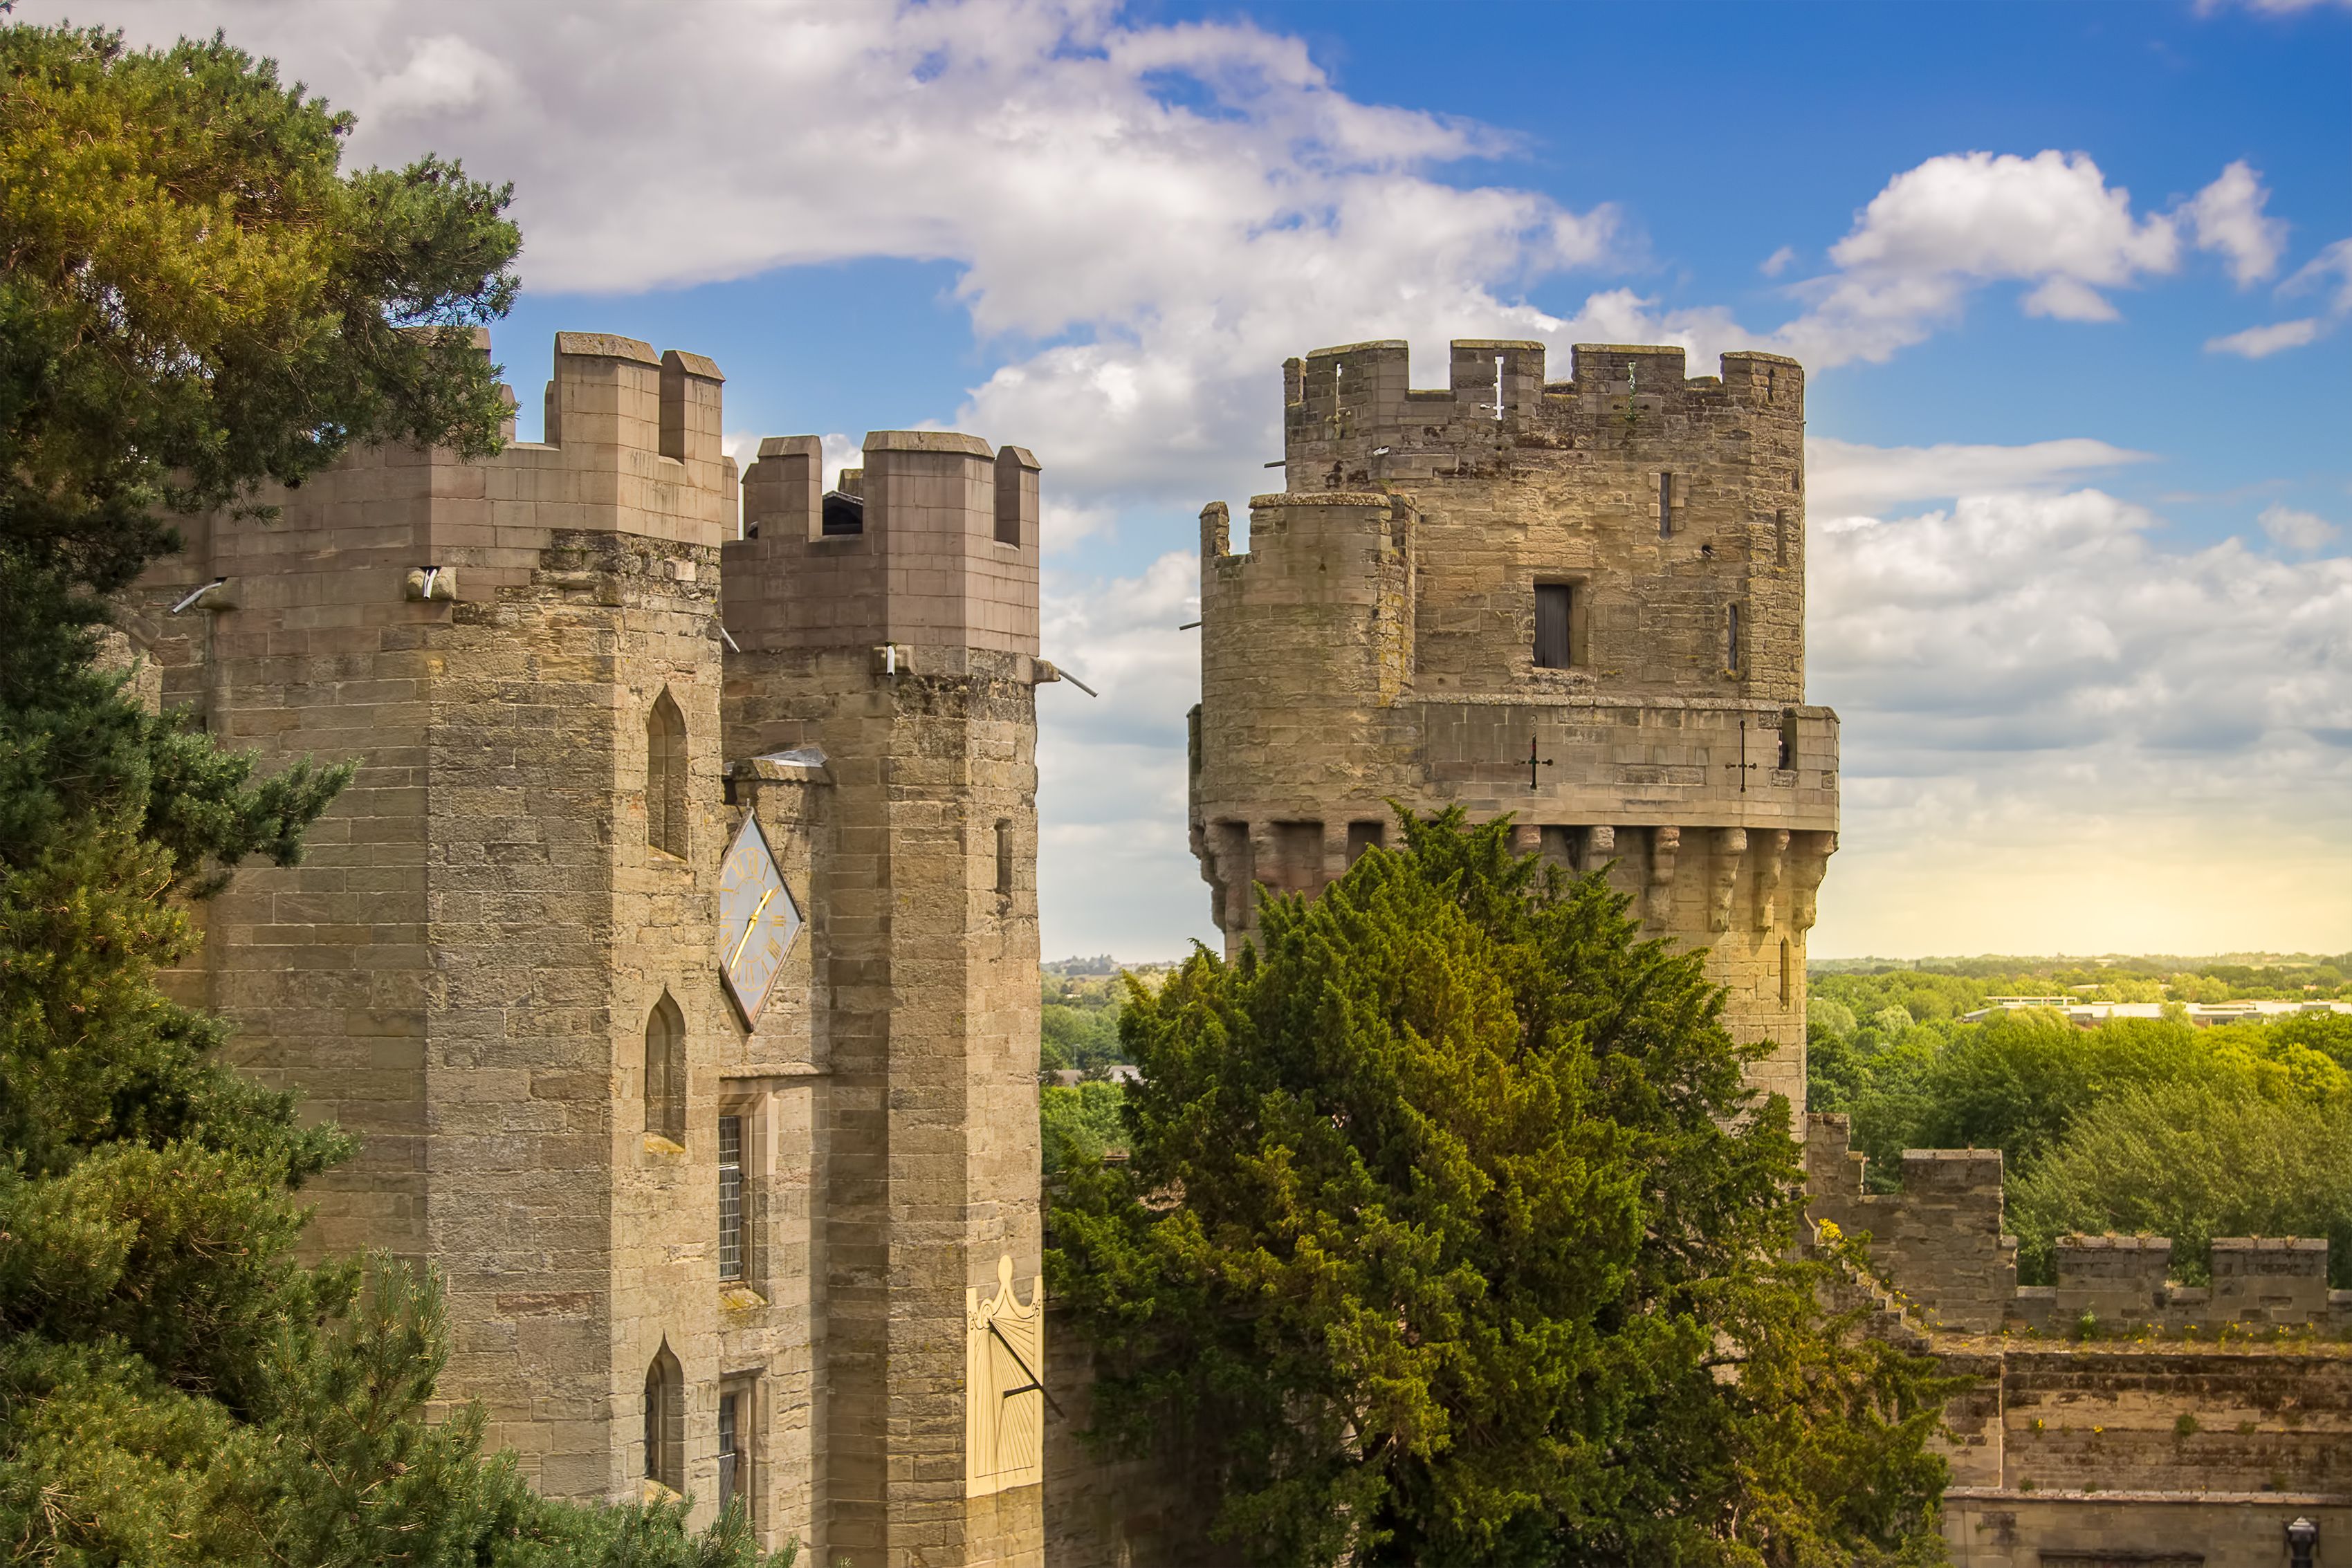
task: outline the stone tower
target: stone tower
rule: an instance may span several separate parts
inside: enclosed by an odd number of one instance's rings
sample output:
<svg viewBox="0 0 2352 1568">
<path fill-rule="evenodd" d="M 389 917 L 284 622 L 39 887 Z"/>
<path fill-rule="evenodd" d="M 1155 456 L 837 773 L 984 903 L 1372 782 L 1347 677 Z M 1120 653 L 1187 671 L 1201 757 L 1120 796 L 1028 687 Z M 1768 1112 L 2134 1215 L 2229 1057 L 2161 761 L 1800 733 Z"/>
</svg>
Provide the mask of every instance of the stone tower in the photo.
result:
<svg viewBox="0 0 2352 1568">
<path fill-rule="evenodd" d="M 1391 799 L 1420 811 L 1459 803 L 1478 819 L 1512 812 L 1519 843 L 1580 871 L 1607 864 L 1649 930 L 1707 950 L 1735 1035 L 1774 1046 L 1750 1077 L 1804 1110 L 1804 944 L 1837 825 L 1837 717 L 1803 701 L 1803 375 L 1795 361 L 1765 353 L 1725 354 L 1720 376 L 1686 377 L 1681 348 L 1578 345 L 1567 382 L 1549 382 L 1538 342 L 1454 341 L 1447 390 L 1411 389 L 1406 343 L 1385 340 L 1320 350 L 1285 365 L 1286 492 L 1251 499 L 1247 553 L 1233 554 L 1223 504 L 1202 513 L 1202 699 L 1190 744 L 1192 841 L 1230 947 L 1255 929 L 1255 886 L 1313 894 L 1392 831 Z"/>
<path fill-rule="evenodd" d="M 446 1280 L 453 1344 L 445 1390 L 488 1406 L 490 1445 L 517 1447 L 533 1483 L 558 1496 L 631 1496 L 646 1368 L 666 1353 L 690 1380 L 714 1381 L 719 1308 L 704 1249 L 663 1246 L 657 1238 L 704 1234 L 716 1161 L 709 1116 L 688 1113 L 681 1139 L 651 1136 L 639 1112 L 646 1020 L 657 1012 L 680 1019 L 697 1097 L 716 1089 L 701 1055 L 727 1027 L 721 1000 L 709 985 L 712 875 L 721 838 L 715 579 L 721 532 L 731 524 L 731 465 L 719 451 L 719 374 L 708 360 L 595 334 L 558 338 L 547 401 L 551 438 L 467 465 L 444 450 L 367 449 L 274 500 L 276 520 L 199 519 L 182 555 L 155 567 L 127 619 L 163 671 L 165 702 L 193 706 L 220 740 L 276 766 L 303 757 L 361 759 L 358 779 L 311 831 L 301 865 L 241 870 L 205 916 L 202 967 L 184 985 L 235 1022 L 237 1061 L 360 1135 L 359 1158 L 315 1185 L 314 1245 L 339 1253 L 372 1247 L 434 1264 Z M 646 726 L 657 706 L 680 716 L 678 854 L 651 850 L 646 823 Z M 687 1448 L 709 1453 L 709 1403 L 685 1409 Z M 708 1460 L 685 1483 L 711 1494 Z"/>
<path fill-rule="evenodd" d="M 614 336 L 559 334 L 542 440 L 469 464 L 443 450 L 368 449 L 272 501 L 276 519 L 202 518 L 122 604 L 122 623 L 173 704 L 271 768 L 305 756 L 362 763 L 294 868 L 247 867 L 206 910 L 202 956 L 175 983 L 236 1024 L 235 1059 L 361 1135 L 360 1158 L 312 1186 L 320 1250 L 378 1249 L 431 1263 L 446 1279 L 452 1354 L 443 1396 L 479 1401 L 535 1486 L 581 1499 L 692 1493 L 699 1522 L 737 1499 L 763 1539 L 833 1568 L 1037 1563 L 1041 1532 L 1040 1343 L 1033 691 L 1037 621 L 1037 467 L 1026 453 L 941 433 L 872 434 L 863 492 L 820 497 L 814 438 L 770 442 L 742 487 L 720 446 L 720 373 L 709 360 Z"/>
<path fill-rule="evenodd" d="M 1043 1398 L 1014 1361 L 1042 1371 L 1034 1339 L 1013 1343 L 975 1325 L 974 1314 L 1009 1276 L 1025 1309 L 1040 1306 L 1034 684 L 1053 672 L 1038 661 L 1037 464 L 1023 450 L 929 431 L 872 433 L 843 493 L 822 495 L 816 437 L 765 441 L 744 483 L 746 538 L 725 547 L 722 608 L 732 638 L 721 719 L 729 755 L 745 759 L 822 753 L 833 776 L 810 878 L 824 926 L 807 987 L 818 1027 L 804 1046 L 820 1083 L 814 1139 L 829 1171 L 824 1209 L 812 1223 L 811 1287 L 826 1300 L 822 1395 L 813 1406 L 828 1504 L 823 1562 L 849 1568 L 1040 1563 L 1044 1523 L 1037 1459 Z M 773 790 L 756 759 L 736 779 L 738 796 L 767 817 Z M 1016 1375 L 989 1385 L 988 1356 Z"/>
</svg>

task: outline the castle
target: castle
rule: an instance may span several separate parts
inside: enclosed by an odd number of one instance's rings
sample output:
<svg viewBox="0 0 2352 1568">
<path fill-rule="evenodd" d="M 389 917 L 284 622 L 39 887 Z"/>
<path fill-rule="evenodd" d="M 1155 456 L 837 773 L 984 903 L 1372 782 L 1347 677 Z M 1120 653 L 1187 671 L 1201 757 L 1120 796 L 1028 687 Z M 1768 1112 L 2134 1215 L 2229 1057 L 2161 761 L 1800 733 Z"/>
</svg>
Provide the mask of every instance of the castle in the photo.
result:
<svg viewBox="0 0 2352 1568">
<path fill-rule="evenodd" d="M 709 360 L 615 336 L 559 334 L 541 440 L 469 464 L 441 451 L 359 452 L 276 502 L 278 519 L 206 518 L 136 590 L 121 620 L 161 676 L 160 700 L 193 708 L 220 740 L 266 759 L 359 758 L 362 767 L 293 869 L 246 869 L 205 911 L 202 953 L 179 985 L 236 1022 L 239 1062 L 361 1135 L 360 1157 L 315 1185 L 315 1245 L 431 1260 L 445 1277 L 452 1353 L 443 1393 L 487 1406 L 491 1446 L 512 1446 L 541 1490 L 586 1499 L 691 1492 L 698 1521 L 740 1498 L 763 1540 L 832 1568 L 1039 1562 L 1040 1334 L 1034 685 L 1057 677 L 1037 655 L 1037 464 L 1023 449 L 930 430 L 868 434 L 863 467 L 825 494 L 816 438 L 770 439 L 740 482 L 721 446 L 721 374 Z"/>
<path fill-rule="evenodd" d="M 1038 463 L 946 431 L 877 432 L 829 491 L 815 437 L 770 438 L 742 475 L 720 447 L 722 375 L 709 360 L 622 337 L 558 335 L 542 439 L 470 464 L 442 451 L 373 448 L 269 500 L 279 517 L 202 518 L 121 606 L 149 692 L 273 767 L 306 756 L 362 761 L 298 867 L 244 869 L 211 905 L 180 993 L 233 1019 L 238 1063 L 362 1134 L 360 1158 L 315 1185 L 317 1247 L 428 1260 L 447 1281 L 450 1399 L 477 1399 L 543 1491 L 583 1499 L 693 1494 L 698 1521 L 740 1500 L 760 1537 L 827 1568 L 1126 1568 L 1205 1562 L 1168 1478 L 1081 1448 L 1087 1351 L 1053 1326 L 1040 1281 L 1034 689 L 1060 677 L 1038 653 Z M 1676 348 L 1582 346 L 1559 383 L 1533 342 L 1457 341 L 1447 390 L 1411 389 L 1402 343 L 1328 349 L 1286 366 L 1286 491 L 1254 498 L 1244 551 L 1223 505 L 1202 512 L 1202 698 L 1190 728 L 1192 840 L 1229 944 L 1250 936 L 1257 885 L 1312 894 L 1391 830 L 1390 801 L 1513 816 L 1521 848 L 1612 877 L 1652 934 L 1706 950 L 1734 1033 L 1763 1046 L 1752 1080 L 1803 1110 L 1805 941 L 1837 831 L 1837 718 L 1803 698 L 1803 372 L 1785 358 L 1739 353 L 1691 378 Z M 1996 1153 L 1914 1151 L 1900 1195 L 1867 1194 L 1839 1118 L 1811 1118 L 1805 1149 L 1816 1221 L 1869 1233 L 1893 1283 L 1885 1322 L 1981 1379 L 1952 1409 L 1947 1534 L 1963 1568 L 2296 1568 L 2352 1529 L 2352 1294 L 2326 1290 L 2324 1244 L 2217 1242 L 2209 1291 L 2170 1286 L 2159 1242 L 2093 1238 L 2062 1249 L 2055 1288 L 2018 1288 Z"/>
<path fill-rule="evenodd" d="M 1705 950 L 1734 1036 L 1769 1048 L 1749 1072 L 1756 1088 L 1787 1095 L 1804 1132 L 1813 1220 L 1869 1235 L 1892 1285 L 1885 1325 L 1981 1380 L 1951 1408 L 1946 1539 L 1962 1568 L 2189 1568 L 2292 1563 L 2297 1520 L 2314 1539 L 2352 1536 L 2352 1292 L 2326 1290 L 2325 1242 L 2238 1239 L 2213 1243 L 2210 1289 L 2168 1284 L 2168 1241 L 2084 1237 L 2059 1248 L 2054 1287 L 2018 1287 L 1998 1151 L 1911 1151 L 1899 1196 L 1867 1195 L 1843 1117 L 1805 1117 L 1804 944 L 1838 827 L 1838 719 L 1803 699 L 1804 374 L 1795 361 L 1761 352 L 1724 354 L 1719 375 L 1688 376 L 1680 348 L 1578 344 L 1565 381 L 1549 382 L 1540 343 L 1458 340 L 1445 389 L 1411 388 L 1407 344 L 1383 340 L 1318 350 L 1284 365 L 1286 491 L 1251 499 L 1246 551 L 1235 553 L 1223 504 L 1202 513 L 1202 696 L 1190 732 L 1192 841 L 1229 946 L 1253 930 L 1255 884 L 1312 894 L 1390 830 L 1390 802 L 1513 817 L 1518 845 L 1580 871 L 1604 867 L 1649 934 Z M 1181 1562 L 1188 1549 L 1165 1519 L 1097 1508 L 1096 1562 L 1149 1546 Z M 1049 1441 L 1049 1496 L 1064 1471 Z M 1073 1461 L 1066 1491 L 1093 1479 Z"/>
</svg>

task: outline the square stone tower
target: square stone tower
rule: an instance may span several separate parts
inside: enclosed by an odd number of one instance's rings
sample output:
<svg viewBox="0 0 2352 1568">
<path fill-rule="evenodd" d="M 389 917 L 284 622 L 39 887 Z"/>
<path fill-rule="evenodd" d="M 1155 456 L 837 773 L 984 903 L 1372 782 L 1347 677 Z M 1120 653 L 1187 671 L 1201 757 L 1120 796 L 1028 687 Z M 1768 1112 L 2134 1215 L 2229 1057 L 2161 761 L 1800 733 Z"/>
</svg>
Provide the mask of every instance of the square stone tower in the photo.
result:
<svg viewBox="0 0 2352 1568">
<path fill-rule="evenodd" d="M 1286 364 L 1286 492 L 1251 499 L 1247 553 L 1232 552 L 1224 505 L 1202 514 L 1202 695 L 1191 742 L 1191 834 L 1230 947 L 1255 928 L 1255 886 L 1313 894 L 1392 831 L 1389 799 L 1423 811 L 1459 803 L 1479 819 L 1512 812 L 1520 844 L 1580 871 L 1606 865 L 1650 930 L 1707 949 L 1734 1035 L 1774 1047 L 1750 1076 L 1804 1111 L 1804 940 L 1837 826 L 1837 717 L 1803 701 L 1803 373 L 1795 361 L 1765 353 L 1726 354 L 1719 376 L 1686 377 L 1680 348 L 1578 345 L 1568 381 L 1549 383 L 1540 343 L 1462 340 L 1452 344 L 1449 388 L 1411 389 L 1406 343 L 1385 340 L 1320 350 Z"/>
<path fill-rule="evenodd" d="M 534 1484 L 553 1495 L 614 1500 L 690 1492 L 698 1522 L 740 1504 L 772 1547 L 792 1538 L 825 1568 L 1037 1563 L 1042 1531 L 1039 1248 L 1034 697 L 1037 623 L 1037 464 L 943 432 L 872 434 L 864 486 L 821 497 L 815 438 L 771 442 L 742 487 L 721 447 L 720 373 L 708 359 L 606 335 L 559 334 L 542 440 L 470 464 L 446 451 L 363 450 L 274 502 L 274 519 L 202 518 L 121 606 L 122 625 L 172 704 L 272 768 L 306 756 L 362 765 L 293 868 L 246 867 L 206 910 L 203 954 L 175 983 L 235 1022 L 236 1061 L 360 1134 L 360 1157 L 314 1186 L 320 1250 L 381 1249 L 431 1264 L 446 1280 L 452 1351 L 444 1396 L 479 1401 Z"/>
<path fill-rule="evenodd" d="M 826 1180 L 824 1210 L 812 1223 L 812 1288 L 826 1301 L 822 1396 L 812 1410 L 823 1458 L 824 1563 L 866 1568 L 1042 1562 L 1038 1023 L 1034 685 L 1053 674 L 1038 661 L 1037 465 L 1028 453 L 950 432 L 870 433 L 860 472 L 824 495 L 816 437 L 769 439 L 744 480 L 744 538 L 724 547 L 722 609 L 731 638 L 721 719 L 729 754 L 745 758 L 823 753 L 833 777 L 811 880 L 824 927 L 807 984 L 816 1027 L 806 1046 L 824 1089 L 812 1113 Z M 734 787 L 764 818 L 771 791 L 754 765 Z"/>
</svg>

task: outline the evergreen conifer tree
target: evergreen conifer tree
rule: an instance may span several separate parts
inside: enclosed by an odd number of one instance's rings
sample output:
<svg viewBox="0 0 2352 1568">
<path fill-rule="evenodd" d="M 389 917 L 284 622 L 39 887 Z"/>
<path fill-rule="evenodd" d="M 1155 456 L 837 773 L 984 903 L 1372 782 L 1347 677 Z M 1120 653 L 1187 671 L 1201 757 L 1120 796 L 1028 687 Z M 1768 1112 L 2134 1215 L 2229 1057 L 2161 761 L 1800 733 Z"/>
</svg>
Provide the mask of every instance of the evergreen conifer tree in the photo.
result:
<svg viewBox="0 0 2352 1568">
<path fill-rule="evenodd" d="M 1644 940 L 1604 882 L 1512 857 L 1504 821 L 1470 829 L 1454 810 L 1406 823 L 1402 851 L 1369 850 L 1319 898 L 1266 897 L 1261 942 L 1230 964 L 1200 951 L 1157 992 L 1130 988 L 1122 1030 L 1143 1078 L 1127 1092 L 1130 1160 L 1069 1175 L 1050 1217 L 1049 1283 L 1097 1349 L 1096 1432 L 1106 1442 L 1186 1457 L 1234 1558 L 1266 1564 L 1864 1564 L 1935 1560 L 1944 1464 L 1925 1448 L 1957 1383 L 1824 1306 L 1851 1284 L 1850 1261 L 1796 1256 L 1803 1198 L 1786 1102 L 1745 1091 L 1741 1066 L 1759 1052 L 1728 1039 L 1699 956 Z"/>
</svg>

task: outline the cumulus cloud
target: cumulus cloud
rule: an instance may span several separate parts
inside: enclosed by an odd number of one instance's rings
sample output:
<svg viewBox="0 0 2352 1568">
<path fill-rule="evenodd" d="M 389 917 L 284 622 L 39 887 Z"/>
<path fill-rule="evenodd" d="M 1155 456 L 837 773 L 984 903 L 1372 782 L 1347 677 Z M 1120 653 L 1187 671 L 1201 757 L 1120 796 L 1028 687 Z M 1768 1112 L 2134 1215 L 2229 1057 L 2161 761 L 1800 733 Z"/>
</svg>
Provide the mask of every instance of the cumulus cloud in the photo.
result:
<svg viewBox="0 0 2352 1568">
<path fill-rule="evenodd" d="M 1594 323 L 1549 316 L 1518 302 L 1532 280 L 1612 257 L 1622 225 L 1612 205 L 1573 211 L 1538 193 L 1437 179 L 1441 164 L 1509 152 L 1507 137 L 1456 118 L 1362 102 L 1336 89 L 1297 38 L 1244 24 L 1129 25 L 1113 0 L 965 0 L 863 6 L 715 0 L 682 27 L 666 8 L 625 3 L 582 8 L 555 21 L 541 8 L 436 0 L 293 8 L 246 0 L 125 0 L 117 15 L 135 37 L 221 26 L 362 113 L 353 156 L 395 162 L 432 144 L 517 185 L 526 281 L 534 290 L 626 291 L 737 277 L 779 267 L 879 256 L 951 261 L 956 292 L 982 337 L 1021 347 L 955 416 L 986 432 L 1053 431 L 1055 487 L 1091 505 L 1246 489 L 1279 416 L 1274 369 L 1287 354 L 1372 335 L 1412 338 L 1436 352 L 1450 335 L 1558 339 Z M 1622 327 L 1699 329 L 1604 297 L 1590 314 Z"/>
<path fill-rule="evenodd" d="M 1822 368 L 1886 358 L 1949 324 L 1986 288 L 2013 287 L 2023 309 L 2070 321 L 2111 319 L 2121 292 L 2177 271 L 2188 246 L 2219 256 L 2242 284 L 2274 275 L 2282 239 L 2257 174 L 2240 162 L 2172 212 L 2144 212 L 2084 153 L 1952 152 L 1893 174 L 1829 253 L 1823 275 L 1790 285 L 1797 319 L 1758 331 L 1720 308 L 1681 308 L 1601 275 L 1564 314 L 1526 304 L 1531 282 L 1622 260 L 1631 220 L 1605 202 L 1578 211 L 1535 192 L 1448 182 L 1447 164 L 1509 154 L 1507 138 L 1456 118 L 1362 102 L 1337 88 L 1297 39 L 1244 23 L 1131 22 L 1116 0 L 944 0 L 926 5 L 710 0 L 687 26 L 652 0 L 572 8 L 408 0 L 299 7 L 260 0 L 117 0 L 110 17 L 142 42 L 219 27 L 362 116 L 354 157 L 394 162 L 433 146 L 518 187 L 532 289 L 628 292 L 871 256 L 940 260 L 996 360 L 954 419 L 996 438 L 1051 439 L 1051 530 L 1066 539 L 1102 533 L 1122 517 L 1247 497 L 1279 450 L 1278 361 L 1324 343 L 1392 336 L 1415 343 L 1422 383 L 1442 385 L 1447 337 L 1677 343 L 1701 366 L 1727 347 L 1777 347 Z M 1820 695 L 1846 708 L 1850 830 L 1828 910 L 1900 915 L 1906 890 L 1886 873 L 1914 844 L 1952 867 L 2023 865 L 2001 845 L 2032 843 L 2050 864 L 2109 821 L 2160 837 L 2164 790 L 2275 825 L 2299 789 L 2320 815 L 2350 800 L 2346 562 L 2333 556 L 2288 563 L 2232 545 L 2181 555 L 2151 545 L 2152 516 L 2075 484 L 2141 455 L 2091 440 L 2013 447 L 1815 445 L 1814 665 Z M 1049 948 L 1153 954 L 1171 930 L 1205 931 L 1206 899 L 1183 843 L 1182 716 L 1196 681 L 1194 567 L 1187 549 L 1126 579 L 1048 570 L 1045 649 L 1104 693 L 1040 692 Z M 2279 287 L 2324 298 L 2306 342 L 2352 307 L 2352 249 L 2340 243 Z M 2227 352 L 2276 351 L 2299 328 L 2288 322 L 2216 342 Z M 824 437 L 828 483 L 856 458 L 853 434 Z M 1896 507 L 1949 501 L 1948 509 L 1894 517 Z"/>
<path fill-rule="evenodd" d="M 2027 312 L 2074 320 L 2112 320 L 2116 310 L 2103 292 L 2176 269 L 2179 248 L 2179 226 L 2168 214 L 2135 215 L 2126 189 L 2112 186 L 2089 155 L 2053 151 L 2028 157 L 1977 152 L 1937 156 L 1895 176 L 1862 211 L 1853 230 L 1830 250 L 1836 271 L 1800 287 L 1811 308 L 1778 335 L 1782 344 L 1817 366 L 1885 359 L 1955 318 L 1972 291 L 2005 280 L 2032 285 L 2022 302 Z"/>
<path fill-rule="evenodd" d="M 2016 445 L 1941 444 L 1930 446 L 1874 446 L 1812 436 L 1806 443 L 1808 506 L 1816 523 L 1845 514 L 1873 512 L 1897 504 L 2000 491 L 2051 487 L 2102 471 L 2151 460 L 2151 455 L 2090 438 L 2068 438 Z"/>
<path fill-rule="evenodd" d="M 1102 694 L 1092 700 L 1068 684 L 1040 687 L 1038 757 L 1041 826 L 1041 938 L 1047 954 L 1111 952 L 1128 959 L 1176 956 L 1171 932 L 1214 939 L 1208 897 L 1187 843 L 1186 712 L 1198 698 L 1198 631 L 1179 628 L 1199 618 L 1198 559 L 1186 551 L 1163 554 L 1137 577 L 1107 579 L 1049 571 L 1045 586 L 1043 651 Z"/>
<path fill-rule="evenodd" d="M 1847 520 L 1817 531 L 1810 559 L 1810 694 L 1842 712 L 1846 830 L 1815 951 L 2110 950 L 2146 945 L 2339 942 L 2351 936 L 2339 892 L 2352 857 L 2352 560 L 2340 556 L 2286 564 L 2231 541 L 2193 551 L 2162 548 L 2158 516 L 2095 489 L 2053 494 L 1978 495 L 1917 516 Z M 1938 889 L 1933 910 L 1916 895 L 1929 882 Z"/>
<path fill-rule="evenodd" d="M 2225 255 L 2235 280 L 2242 287 L 2273 276 L 2284 247 L 2287 225 L 2264 214 L 2268 194 L 2252 166 L 2241 159 L 2227 166 L 2221 176 L 2198 193 L 2187 209 L 2199 248 Z"/>
<path fill-rule="evenodd" d="M 2262 512 L 2256 519 L 2267 536 L 2275 543 L 2291 549 L 2301 551 L 2315 551 L 2328 544 L 2340 531 L 2336 526 L 2313 513 L 2273 503 Z"/>
</svg>

